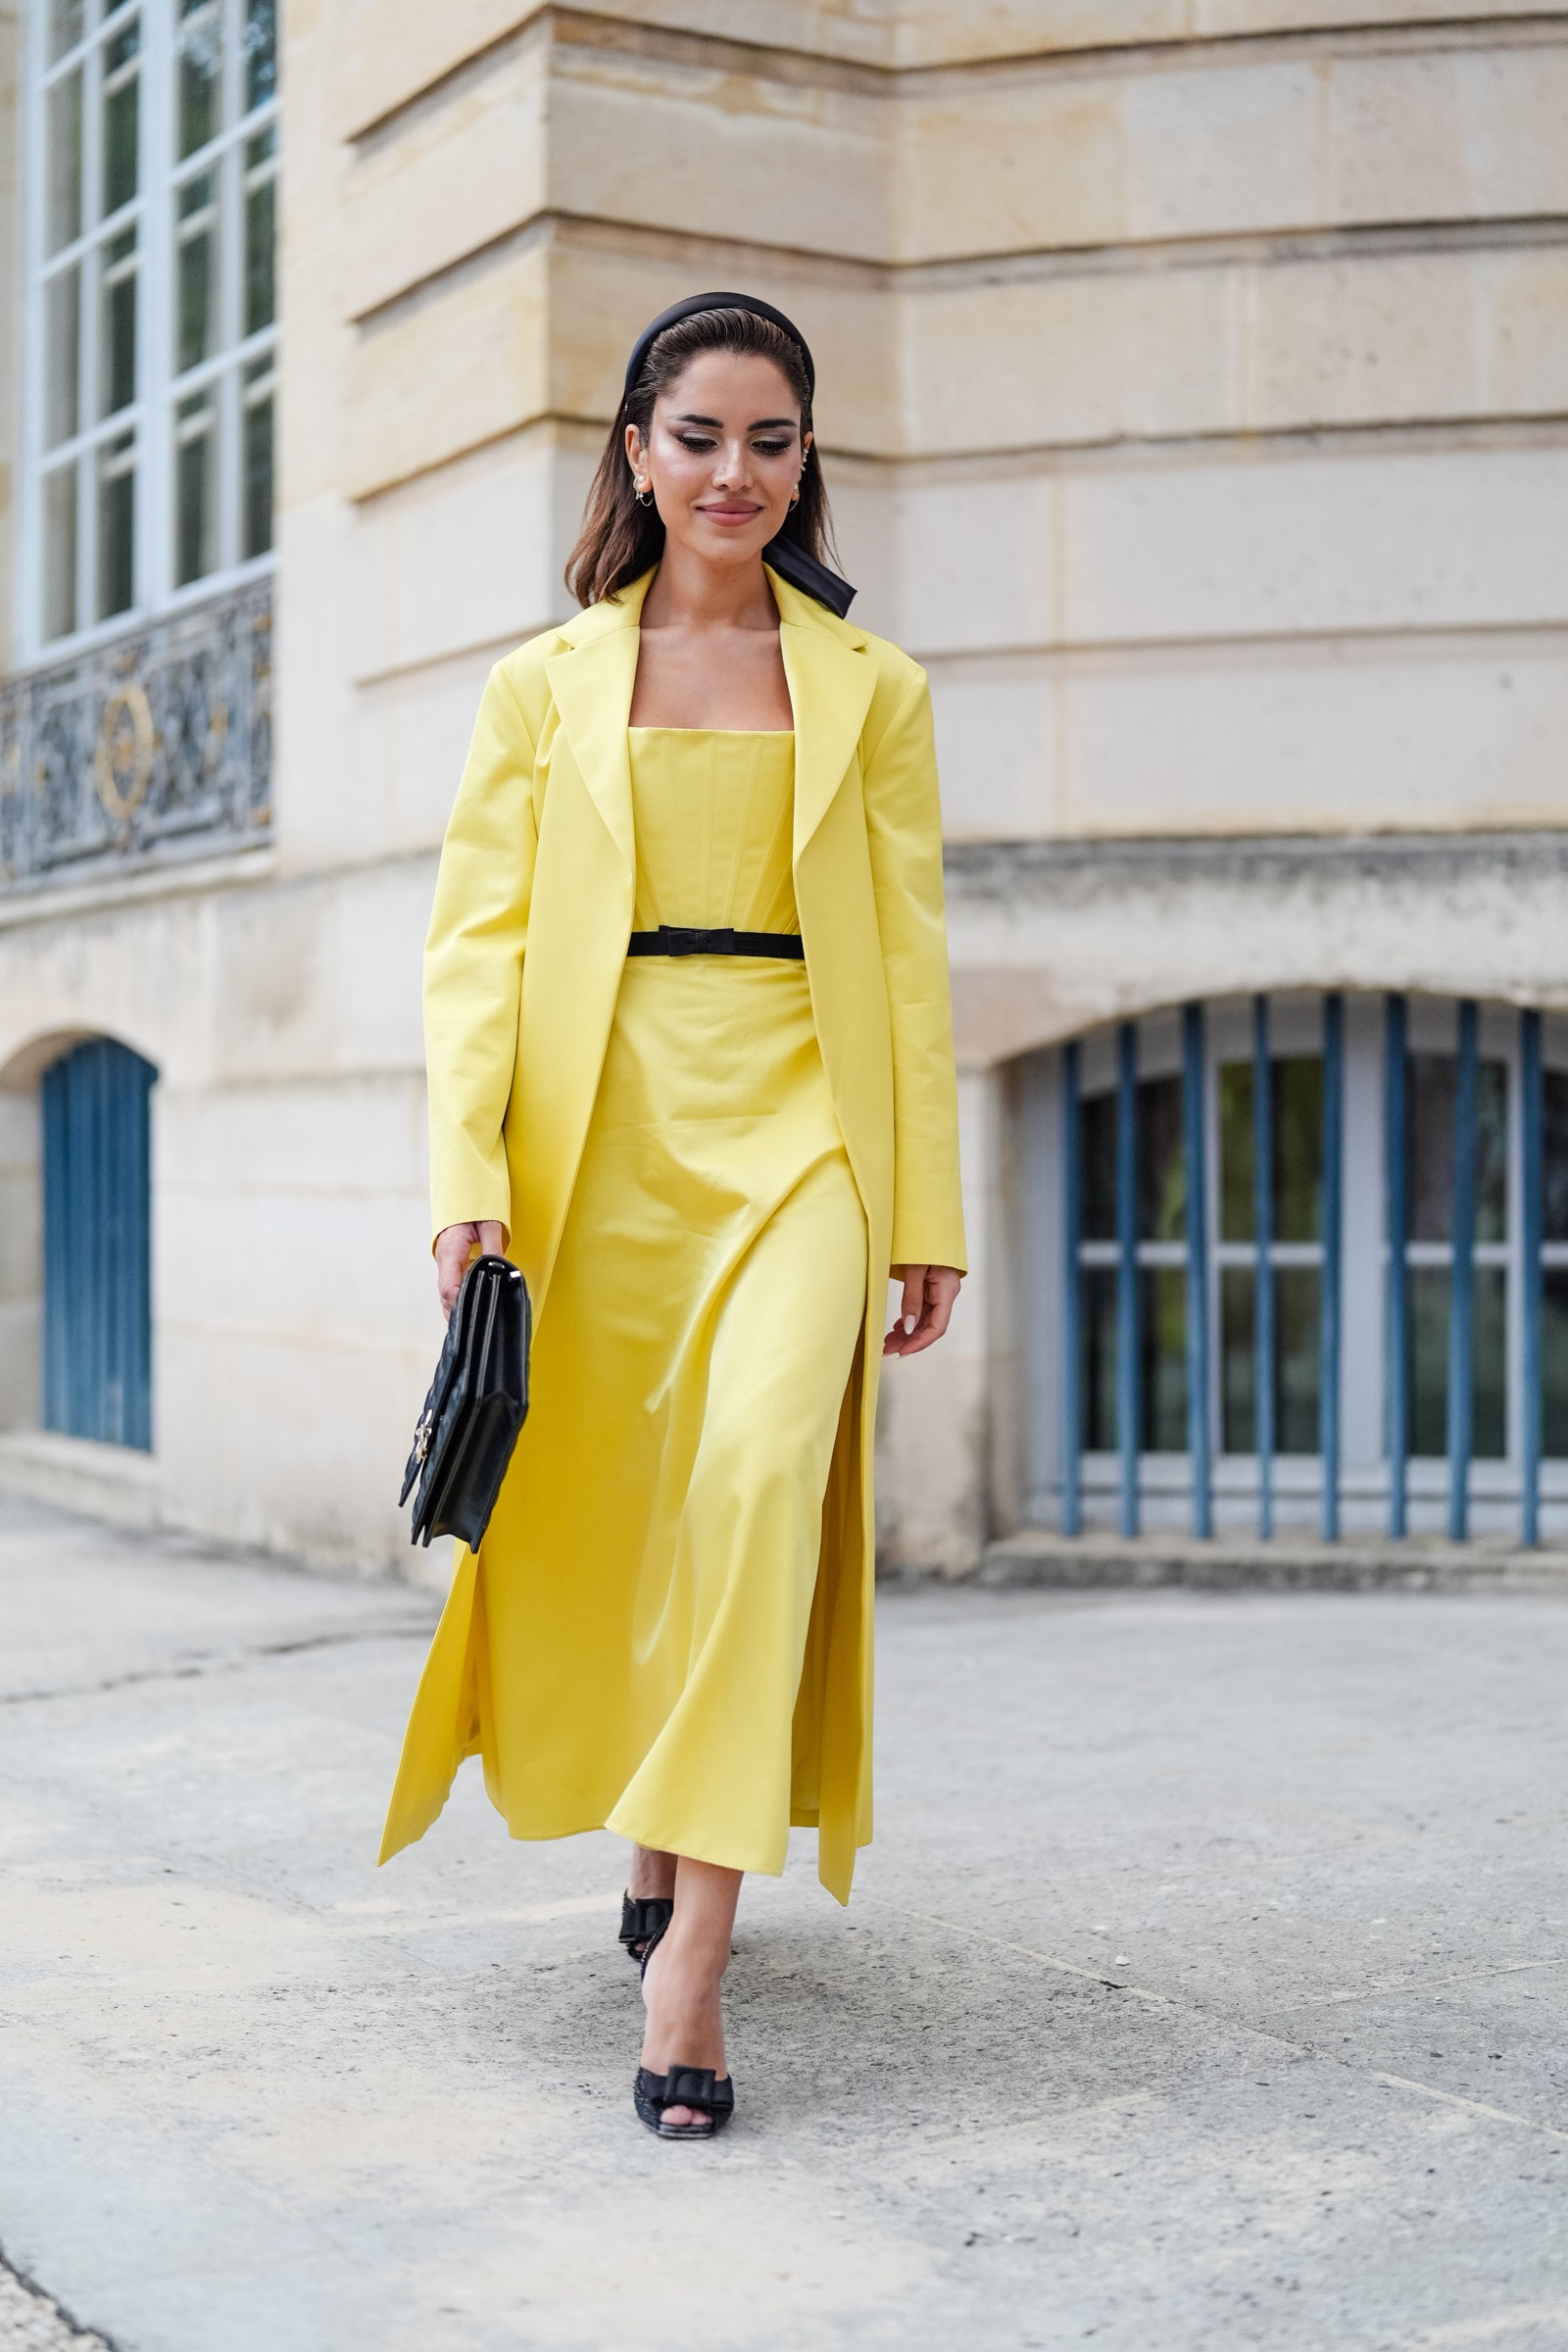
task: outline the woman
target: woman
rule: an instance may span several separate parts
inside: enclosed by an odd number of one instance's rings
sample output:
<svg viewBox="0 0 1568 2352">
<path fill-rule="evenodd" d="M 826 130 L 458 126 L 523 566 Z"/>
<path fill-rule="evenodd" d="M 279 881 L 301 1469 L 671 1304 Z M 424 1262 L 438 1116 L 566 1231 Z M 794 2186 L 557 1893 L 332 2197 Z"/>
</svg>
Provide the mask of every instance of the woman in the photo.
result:
<svg viewBox="0 0 1568 2352">
<path fill-rule="evenodd" d="M 790 1823 L 819 1827 L 819 1877 L 842 1901 L 870 1826 L 872 1450 L 878 1355 L 918 1353 L 946 1331 L 963 1265 L 936 772 L 924 673 L 842 617 L 853 592 L 821 562 L 829 515 L 811 432 L 812 360 L 796 327 L 764 302 L 719 293 L 677 304 L 640 337 L 566 577 L 585 612 L 499 662 L 488 682 L 442 855 L 424 979 L 436 1260 L 447 1311 L 473 1250 L 507 1250 L 526 1275 L 536 1313 L 531 1410 L 478 1558 L 463 1551 L 418 1690 L 381 1857 L 423 1835 L 465 1755 L 481 1753 L 489 1795 L 519 1838 L 610 1826 L 634 1841 L 621 1939 L 642 1960 L 647 2020 L 635 2108 L 662 2136 L 709 2136 L 732 2111 L 719 2000 L 742 1873 L 782 1870 Z M 889 1267 L 905 1286 L 899 1321 L 880 1334 Z"/>
</svg>

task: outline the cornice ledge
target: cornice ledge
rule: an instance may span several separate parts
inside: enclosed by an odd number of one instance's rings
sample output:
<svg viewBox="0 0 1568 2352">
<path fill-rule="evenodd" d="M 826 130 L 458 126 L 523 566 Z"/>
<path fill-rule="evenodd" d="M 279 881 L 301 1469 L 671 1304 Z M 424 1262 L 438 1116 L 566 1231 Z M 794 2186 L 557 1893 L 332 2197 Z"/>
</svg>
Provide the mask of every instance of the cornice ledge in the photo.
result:
<svg viewBox="0 0 1568 2352">
<path fill-rule="evenodd" d="M 1568 831 L 1538 828 L 1320 835 L 1160 837 L 948 842 L 943 857 L 949 892 L 955 902 L 1050 900 L 1066 891 L 1247 884 L 1271 887 L 1409 879 L 1434 887 L 1490 877 L 1557 891 L 1568 878 Z"/>
<path fill-rule="evenodd" d="M 0 892 L 0 934 L 43 924 L 73 921 L 84 916 L 138 907 L 154 902 L 256 885 L 271 879 L 276 871 L 275 852 L 270 839 L 219 854 L 175 860 L 165 858 L 152 858 L 139 866 L 104 872 L 90 879 L 64 884 L 49 878 Z"/>
<path fill-rule="evenodd" d="M 1503 16 L 1461 14 L 1440 20 L 1397 10 L 1355 24 L 1329 17 L 1317 24 L 1199 34 L 1183 31 L 1160 37 L 1081 37 L 872 59 L 798 43 L 762 41 L 680 24 L 662 24 L 598 10 L 547 5 L 521 8 L 514 22 L 462 54 L 420 85 L 343 127 L 350 145 L 365 146 L 396 133 L 404 118 L 443 98 L 500 56 L 530 40 L 731 72 L 883 100 L 1028 69 L 1081 74 L 1188 63 L 1227 53 L 1295 55 L 1331 48 L 1340 53 L 1396 46 L 1421 50 L 1472 46 L 1507 46 L 1568 36 L 1568 18 L 1562 8 L 1520 9 Z"/>
</svg>

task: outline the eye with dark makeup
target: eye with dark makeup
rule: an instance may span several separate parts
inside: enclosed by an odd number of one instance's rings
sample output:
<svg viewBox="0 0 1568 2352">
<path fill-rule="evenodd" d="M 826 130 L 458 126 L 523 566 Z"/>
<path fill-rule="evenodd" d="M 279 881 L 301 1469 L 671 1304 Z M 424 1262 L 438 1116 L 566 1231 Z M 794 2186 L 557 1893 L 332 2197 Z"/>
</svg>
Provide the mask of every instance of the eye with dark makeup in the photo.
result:
<svg viewBox="0 0 1568 2352">
<path fill-rule="evenodd" d="M 712 450 L 717 445 L 710 436 L 680 433 L 675 436 L 682 447 L 695 454 L 704 454 Z M 790 445 L 786 440 L 755 440 L 751 445 L 756 455 L 766 459 L 784 455 Z"/>
</svg>

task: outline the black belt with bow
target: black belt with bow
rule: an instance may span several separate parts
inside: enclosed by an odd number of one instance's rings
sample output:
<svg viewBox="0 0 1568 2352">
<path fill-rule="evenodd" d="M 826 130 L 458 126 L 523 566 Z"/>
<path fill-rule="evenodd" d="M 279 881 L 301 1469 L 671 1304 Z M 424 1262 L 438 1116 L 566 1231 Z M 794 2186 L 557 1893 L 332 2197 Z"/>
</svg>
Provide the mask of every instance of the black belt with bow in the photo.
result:
<svg viewBox="0 0 1568 2352">
<path fill-rule="evenodd" d="M 631 932 L 627 950 L 628 956 L 682 956 L 708 955 L 770 957 L 804 961 L 804 944 L 799 934 L 755 932 L 725 928 L 701 929 L 662 925 L 657 931 Z"/>
</svg>

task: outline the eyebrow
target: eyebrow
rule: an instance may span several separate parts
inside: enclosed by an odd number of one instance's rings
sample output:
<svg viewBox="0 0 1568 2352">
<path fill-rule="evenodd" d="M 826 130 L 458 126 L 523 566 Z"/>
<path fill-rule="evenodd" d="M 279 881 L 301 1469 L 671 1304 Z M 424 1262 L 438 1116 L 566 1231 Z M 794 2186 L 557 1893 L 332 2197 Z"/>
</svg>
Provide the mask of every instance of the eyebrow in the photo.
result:
<svg viewBox="0 0 1568 2352">
<path fill-rule="evenodd" d="M 795 417 L 777 417 L 756 420 L 747 429 L 752 432 L 767 429 L 777 429 L 781 428 L 798 429 L 800 420 Z M 676 416 L 674 421 L 706 426 L 715 430 L 723 430 L 723 420 L 686 412 Z"/>
</svg>

